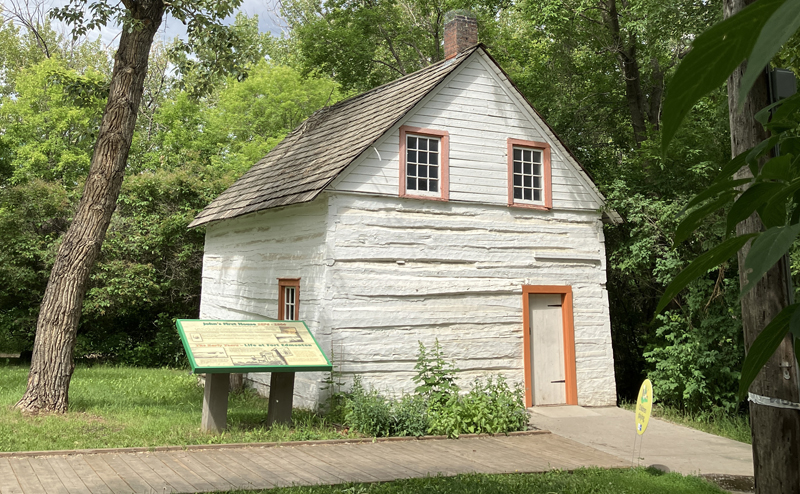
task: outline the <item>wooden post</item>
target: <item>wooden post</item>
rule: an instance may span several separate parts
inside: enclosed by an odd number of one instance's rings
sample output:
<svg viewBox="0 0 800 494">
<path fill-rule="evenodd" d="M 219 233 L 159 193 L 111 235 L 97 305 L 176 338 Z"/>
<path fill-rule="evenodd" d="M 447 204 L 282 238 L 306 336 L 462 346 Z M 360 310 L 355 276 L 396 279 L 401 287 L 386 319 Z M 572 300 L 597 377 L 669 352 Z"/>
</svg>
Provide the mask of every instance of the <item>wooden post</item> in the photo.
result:
<svg viewBox="0 0 800 494">
<path fill-rule="evenodd" d="M 267 427 L 271 427 L 274 423 L 290 425 L 291 421 L 294 382 L 295 378 L 295 372 L 271 372 L 269 403 L 267 418 Z"/>
<path fill-rule="evenodd" d="M 229 387 L 229 383 L 230 375 L 226 373 L 208 373 L 206 376 L 203 403 L 201 427 L 204 432 L 221 432 L 226 430 Z"/>
</svg>

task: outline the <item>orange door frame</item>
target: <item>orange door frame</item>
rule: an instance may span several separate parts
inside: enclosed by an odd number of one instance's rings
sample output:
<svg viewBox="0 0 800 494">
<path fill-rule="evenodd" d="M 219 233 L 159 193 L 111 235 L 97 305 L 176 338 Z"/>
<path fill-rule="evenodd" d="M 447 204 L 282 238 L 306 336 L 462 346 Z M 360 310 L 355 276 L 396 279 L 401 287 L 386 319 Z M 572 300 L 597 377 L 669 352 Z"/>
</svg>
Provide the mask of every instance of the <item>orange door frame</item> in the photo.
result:
<svg viewBox="0 0 800 494">
<path fill-rule="evenodd" d="M 530 321 L 529 294 L 562 294 L 562 307 L 565 374 L 566 403 L 570 405 L 578 405 L 577 390 L 576 365 L 572 290 L 571 286 L 545 285 L 523 285 L 523 339 L 524 351 L 525 395 L 526 407 L 532 407 L 531 357 L 530 338 Z"/>
</svg>

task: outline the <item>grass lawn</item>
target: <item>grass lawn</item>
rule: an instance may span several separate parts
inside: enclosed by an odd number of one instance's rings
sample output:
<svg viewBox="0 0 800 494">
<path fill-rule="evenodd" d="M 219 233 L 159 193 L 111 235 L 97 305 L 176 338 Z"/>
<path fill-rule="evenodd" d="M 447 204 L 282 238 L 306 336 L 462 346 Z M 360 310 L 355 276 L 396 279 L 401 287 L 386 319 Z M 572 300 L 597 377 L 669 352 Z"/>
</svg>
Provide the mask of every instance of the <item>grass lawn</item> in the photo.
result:
<svg viewBox="0 0 800 494">
<path fill-rule="evenodd" d="M 652 410 L 652 416 L 677 424 L 749 444 L 751 443 L 751 433 L 748 415 L 733 415 L 720 412 L 701 415 L 693 415 L 676 409 L 655 404 Z M 630 410 L 634 409 L 634 403 L 622 403 L 620 407 Z"/>
<path fill-rule="evenodd" d="M 717 486 L 697 477 L 685 477 L 674 473 L 666 474 L 653 470 L 637 469 L 627 470 L 580 469 L 573 472 L 556 471 L 540 474 L 521 474 L 499 475 L 473 474 L 450 477 L 432 477 L 371 484 L 346 484 L 331 486 L 301 487 L 282 488 L 262 491 L 234 491 L 238 494 L 253 493 L 276 494 L 394 494 L 406 493 L 467 494 L 653 494 L 721 494 L 725 492 Z"/>
<path fill-rule="evenodd" d="M 294 428 L 278 427 L 267 429 L 264 425 L 267 413 L 267 401 L 250 391 L 234 394 L 230 396 L 228 420 L 229 428 L 224 434 L 214 435 L 200 432 L 203 390 L 197 383 L 197 378 L 183 370 L 96 366 L 75 368 L 69 392 L 69 413 L 65 415 L 24 416 L 12 406 L 24 394 L 29 368 L 21 366 L 0 366 L 0 451 L 23 451 L 176 445 L 348 438 L 313 413 L 296 410 L 293 415 Z"/>
</svg>

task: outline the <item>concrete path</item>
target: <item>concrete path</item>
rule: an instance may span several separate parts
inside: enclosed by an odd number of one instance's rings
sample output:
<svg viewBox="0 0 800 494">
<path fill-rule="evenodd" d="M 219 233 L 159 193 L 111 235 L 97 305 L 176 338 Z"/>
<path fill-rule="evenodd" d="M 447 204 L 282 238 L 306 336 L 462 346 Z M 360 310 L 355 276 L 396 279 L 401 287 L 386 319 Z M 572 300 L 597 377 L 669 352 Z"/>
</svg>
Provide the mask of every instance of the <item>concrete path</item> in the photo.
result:
<svg viewBox="0 0 800 494">
<path fill-rule="evenodd" d="M 491 437 L 483 436 L 454 440 L 440 439 L 418 440 L 387 440 L 352 444 L 339 441 L 334 443 L 251 447 L 234 446 L 200 447 L 142 452 L 115 450 L 92 453 L 70 452 L 0 454 L 0 494 L 42 494 L 59 493 L 78 494 L 183 493 L 265 488 L 282 486 L 384 481 L 441 474 L 448 475 L 477 472 L 487 473 L 541 472 L 553 469 L 574 469 L 585 466 L 624 467 L 631 463 L 555 434 L 540 432 Z"/>
<path fill-rule="evenodd" d="M 634 412 L 614 407 L 602 408 L 586 408 L 575 406 L 537 407 L 530 409 L 531 415 L 530 423 L 539 428 L 549 430 L 556 434 L 615 456 L 631 464 L 635 437 L 637 452 L 641 448 L 639 464 L 646 466 L 657 464 L 666 465 L 670 470 L 686 474 L 716 474 L 753 476 L 751 445 L 713 435 L 653 418 L 642 437 L 636 436 Z"/>
</svg>

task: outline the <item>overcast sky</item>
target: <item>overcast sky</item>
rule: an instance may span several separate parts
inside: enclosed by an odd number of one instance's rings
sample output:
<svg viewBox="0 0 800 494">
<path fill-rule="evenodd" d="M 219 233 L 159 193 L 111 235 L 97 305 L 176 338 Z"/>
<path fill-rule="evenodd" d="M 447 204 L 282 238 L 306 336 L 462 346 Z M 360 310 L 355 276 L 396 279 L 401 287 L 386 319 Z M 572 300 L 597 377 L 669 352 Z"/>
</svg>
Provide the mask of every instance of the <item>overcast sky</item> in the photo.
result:
<svg viewBox="0 0 800 494">
<path fill-rule="evenodd" d="M 281 29 L 273 12 L 277 12 L 276 0 L 243 0 L 237 12 L 243 12 L 249 16 L 258 15 L 260 32 L 270 32 L 276 35 L 280 33 Z M 164 41 L 169 41 L 177 36 L 185 38 L 186 34 L 186 27 L 179 21 L 166 15 L 157 37 Z M 98 35 L 102 38 L 104 45 L 113 48 L 117 47 L 120 30 L 119 26 L 107 26 L 101 30 L 97 30 L 89 35 L 89 39 L 95 39 Z M 44 0 L 53 6 L 59 6 L 67 4 L 67 0 Z M 60 31 L 69 31 L 69 27 L 58 21 L 54 21 Z M 233 22 L 233 15 L 224 21 L 228 23 Z"/>
</svg>

